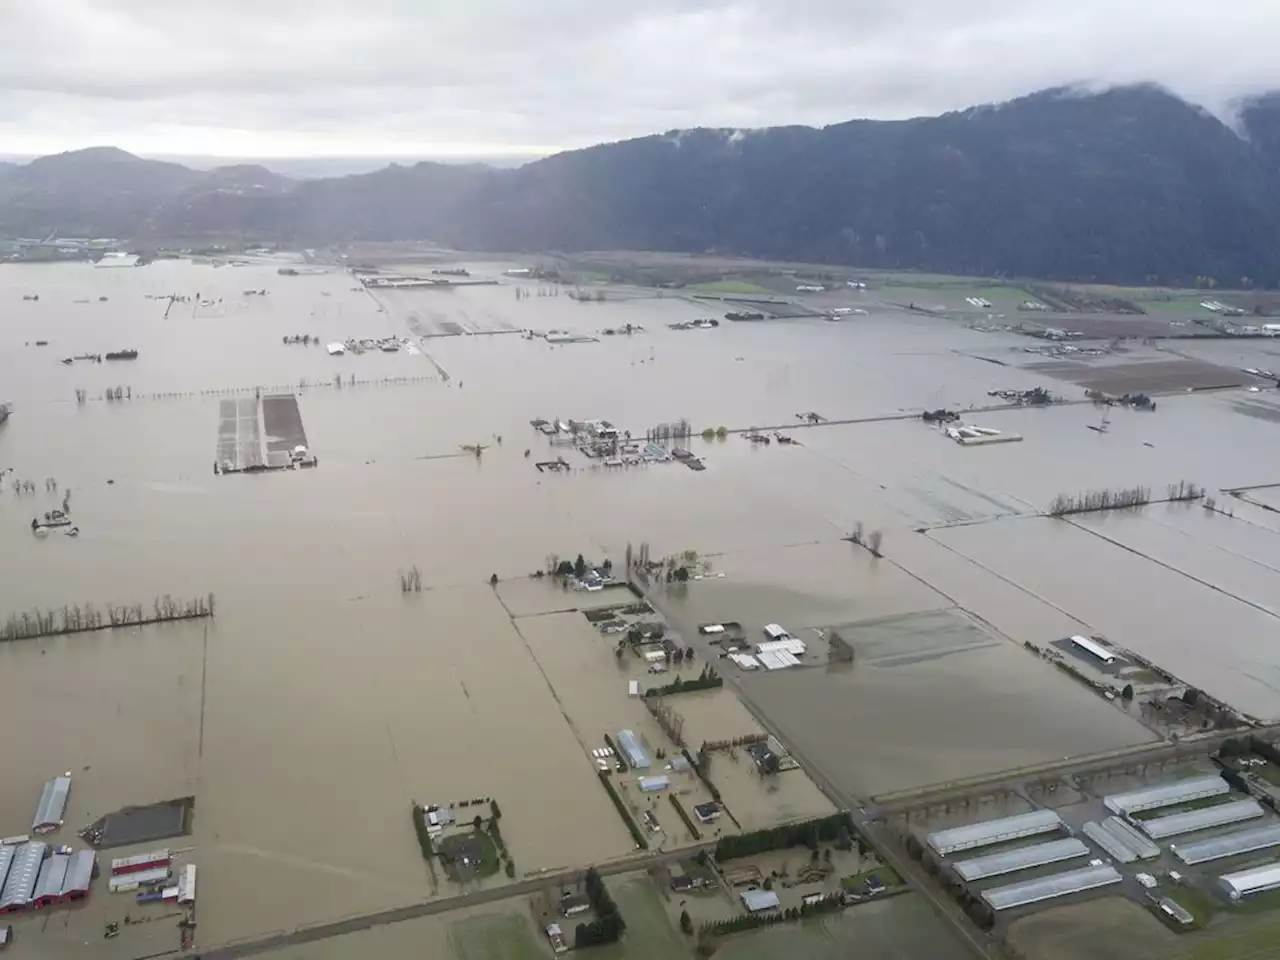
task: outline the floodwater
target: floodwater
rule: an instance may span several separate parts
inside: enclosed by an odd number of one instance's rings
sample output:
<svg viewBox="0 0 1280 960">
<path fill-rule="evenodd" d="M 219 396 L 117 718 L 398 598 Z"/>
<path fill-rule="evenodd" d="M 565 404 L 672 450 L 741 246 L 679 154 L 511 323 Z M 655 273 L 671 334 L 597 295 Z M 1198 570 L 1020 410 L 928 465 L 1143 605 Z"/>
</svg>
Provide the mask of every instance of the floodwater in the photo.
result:
<svg viewBox="0 0 1280 960">
<path fill-rule="evenodd" d="M 1051 605 L 1070 612 L 1094 632 L 1157 663 L 1176 676 L 1256 717 L 1270 719 L 1280 716 L 1280 632 L 1275 599 L 1280 593 L 1280 571 L 1264 562 L 1280 548 L 1280 535 L 1238 519 L 1206 513 L 1200 506 L 1156 504 L 1132 515 L 1106 514 L 1069 521 L 1042 519 L 934 531 L 931 537 Z"/>
<path fill-rule="evenodd" d="M 1137 744 L 1153 739 L 1152 734 L 1124 712 L 1105 706 L 1084 686 L 1066 681 L 1054 667 L 999 638 L 987 636 L 959 612 L 939 611 L 882 620 L 841 632 L 854 648 L 854 663 L 749 675 L 742 681 L 747 695 L 777 726 L 802 761 L 814 765 L 846 795 L 866 799 L 916 787 Z"/>
<path fill-rule="evenodd" d="M 988 390 L 1038 386 L 1041 375 L 976 359 L 981 354 L 1014 355 L 1026 341 L 903 313 L 673 331 L 666 324 L 718 312 L 674 297 L 582 304 L 527 283 L 371 296 L 342 273 L 279 277 L 276 262 L 233 268 L 177 261 L 137 269 L 0 265 L 0 396 L 14 411 L 0 431 L 0 518 L 0 615 L 40 607 L 216 595 L 216 619 L 195 623 L 0 646 L 0 723 L 17 731 L 0 783 L 0 835 L 26 831 L 43 780 L 70 768 L 76 777 L 67 827 L 55 839 L 111 808 L 196 793 L 192 854 L 202 867 L 200 945 L 454 893 L 432 886 L 409 826 L 409 803 L 494 795 L 520 873 L 625 855 L 631 842 L 596 777 L 583 743 L 637 715 L 607 650 L 597 663 L 577 663 L 589 626 L 532 614 L 594 604 L 524 578 L 551 555 L 622 559 L 627 544 L 648 543 L 654 556 L 695 548 L 726 576 L 661 598 L 686 638 L 702 620 L 777 621 L 796 630 L 959 606 L 1016 641 L 932 663 L 874 671 L 874 682 L 811 670 L 752 678 L 758 703 L 859 705 L 841 744 L 869 729 L 904 756 L 853 764 L 851 783 L 872 789 L 1022 762 L 1030 748 L 999 735 L 1005 726 L 1046 737 L 1044 751 L 1091 751 L 1142 738 L 1144 731 L 1024 654 L 1018 644 L 1092 624 L 1222 696 L 1241 678 L 1241 705 L 1271 716 L 1273 654 L 1259 612 L 1073 527 L 1028 519 L 1062 491 L 1183 479 L 1224 487 L 1280 482 L 1278 424 L 1233 407 L 1244 394 L 1161 399 L 1157 415 L 1115 411 L 1107 435 L 1085 429 L 1100 416 L 1089 405 L 983 414 L 975 422 L 1023 433 L 1023 443 L 964 449 L 913 419 L 801 428 L 795 414 L 815 411 L 833 420 L 904 416 L 924 408 L 988 403 Z M 786 425 L 800 445 L 758 447 L 737 436 L 691 444 L 708 465 L 700 474 L 673 463 L 606 472 L 573 452 L 568 475 L 539 474 L 532 465 L 552 450 L 528 420 L 603 417 L 636 434 L 687 417 L 695 428 Z M 214 476 L 220 401 L 253 396 L 293 388 L 317 469 L 252 476 Z M 416 340 L 419 350 L 330 357 L 322 346 L 284 345 L 282 337 L 309 333 L 321 341 L 410 334 L 430 330 L 566 329 L 600 334 L 599 343 L 552 345 L 511 332 Z M 1207 527 L 1195 536 L 1230 552 L 1236 593 L 1264 604 L 1276 527 L 1252 520 L 1246 544 Z M 31 535 L 30 518 L 57 505 L 68 488 L 80 537 Z M 802 795 L 742 800 L 752 820 L 779 819 L 818 800 Z M 131 931 L 110 947 L 129 957 L 169 946 L 166 932 Z M 840 540 L 858 522 L 886 533 L 883 562 Z M 66 935 L 97 938 L 96 922 L 123 909 L 102 899 Z M 61 357 L 137 348 L 133 362 L 60 364 Z M 735 727 L 742 717 L 703 717 L 691 706 L 690 726 Z M 419 568 L 424 592 L 402 595 L 399 571 Z M 924 536 L 914 528 L 957 521 L 987 522 Z M 957 739 L 963 730 L 992 732 L 977 748 Z M 630 337 L 600 333 L 629 323 L 646 328 Z M 477 275 L 498 275 L 504 264 L 469 264 Z M 36 493 L 16 495 L 12 477 L 32 480 Z M 175 293 L 203 300 L 172 304 L 153 297 Z M 460 445 L 487 444 L 479 459 Z M 116 385 L 129 399 L 102 399 Z"/>
</svg>

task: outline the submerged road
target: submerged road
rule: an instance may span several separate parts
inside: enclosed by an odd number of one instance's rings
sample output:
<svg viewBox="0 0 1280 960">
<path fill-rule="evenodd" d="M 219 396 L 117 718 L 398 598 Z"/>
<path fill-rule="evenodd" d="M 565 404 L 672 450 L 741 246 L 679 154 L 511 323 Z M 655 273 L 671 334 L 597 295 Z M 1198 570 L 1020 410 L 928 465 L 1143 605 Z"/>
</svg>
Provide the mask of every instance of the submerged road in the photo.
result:
<svg viewBox="0 0 1280 960">
<path fill-rule="evenodd" d="M 476 890 L 459 896 L 426 901 L 335 921 L 312 925 L 187 952 L 174 951 L 140 957 L 134 960 L 162 960 L 166 958 L 187 957 L 196 960 L 233 960 L 358 932 L 378 926 L 403 922 L 457 909 L 495 902 L 534 893 L 546 888 L 575 882 L 583 875 L 585 867 L 555 873 L 551 873 L 505 885 Z M 642 870 L 686 856 L 698 849 L 711 849 L 715 844 L 701 844 L 676 850 L 643 854 L 595 867 L 599 874 L 606 876 Z"/>
</svg>

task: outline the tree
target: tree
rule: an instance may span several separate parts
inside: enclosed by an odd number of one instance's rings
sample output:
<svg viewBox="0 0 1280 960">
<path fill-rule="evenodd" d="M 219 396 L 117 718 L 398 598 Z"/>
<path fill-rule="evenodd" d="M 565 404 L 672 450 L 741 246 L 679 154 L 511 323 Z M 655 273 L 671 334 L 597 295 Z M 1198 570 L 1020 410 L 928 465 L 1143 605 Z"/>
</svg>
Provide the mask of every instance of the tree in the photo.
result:
<svg viewBox="0 0 1280 960">
<path fill-rule="evenodd" d="M 578 579 L 582 579 L 586 575 L 587 565 L 583 555 L 579 553 L 573 565 L 573 573 Z"/>
<path fill-rule="evenodd" d="M 473 819 L 472 824 L 474 830 L 479 831 L 482 829 L 483 824 L 483 820 L 481 815 L 477 814 Z"/>
<path fill-rule="evenodd" d="M 1121 695 L 1124 700 L 1128 701 L 1133 699 L 1134 695 L 1134 689 L 1132 684 L 1126 684 Z"/>
<path fill-rule="evenodd" d="M 514 862 L 509 859 L 506 862 L 505 869 L 506 875 L 510 878 L 514 878 L 515 874 Z"/>
<path fill-rule="evenodd" d="M 869 535 L 867 543 L 868 548 L 874 557 L 881 557 L 881 546 L 883 539 L 883 533 L 879 530 L 875 530 Z"/>
<path fill-rule="evenodd" d="M 685 649 L 685 660 L 694 660 L 694 649 L 691 645 Z"/>
<path fill-rule="evenodd" d="M 1184 694 L 1182 698 L 1185 704 L 1189 707 L 1194 707 L 1199 700 L 1200 692 L 1197 688 L 1189 687 Z"/>
<path fill-rule="evenodd" d="M 682 911 L 679 920 L 680 930 L 686 935 L 692 935 L 694 931 L 692 920 L 686 909 Z"/>
<path fill-rule="evenodd" d="M 842 826 L 839 831 L 836 838 L 835 843 L 836 848 L 843 851 L 847 851 L 851 850 L 853 845 L 851 833 L 847 826 Z"/>
<path fill-rule="evenodd" d="M 490 586 L 496 586 L 499 581 L 498 575 L 494 572 L 489 579 Z"/>
<path fill-rule="evenodd" d="M 559 563 L 554 572 L 557 576 L 566 577 L 574 573 L 574 564 L 567 560 L 564 560 Z"/>
<path fill-rule="evenodd" d="M 674 572 L 673 576 L 676 581 L 683 583 L 688 581 L 690 577 L 689 571 L 686 566 L 679 566 Z"/>
<path fill-rule="evenodd" d="M 766 877 L 763 882 L 762 886 L 765 891 L 771 891 L 773 887 L 773 883 L 772 878 Z"/>
</svg>

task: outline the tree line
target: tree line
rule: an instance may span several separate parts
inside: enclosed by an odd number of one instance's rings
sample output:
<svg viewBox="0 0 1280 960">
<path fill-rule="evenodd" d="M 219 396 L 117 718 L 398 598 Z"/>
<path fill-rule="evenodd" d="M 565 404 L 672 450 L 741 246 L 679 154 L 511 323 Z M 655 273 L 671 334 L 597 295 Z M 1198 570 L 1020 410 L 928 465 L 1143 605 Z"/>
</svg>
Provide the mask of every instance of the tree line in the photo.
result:
<svg viewBox="0 0 1280 960">
<path fill-rule="evenodd" d="M 852 832 L 852 820 L 847 812 L 842 812 L 806 822 L 763 829 L 749 833 L 723 836 L 716 842 L 715 857 L 720 862 L 748 856 L 752 856 L 775 849 L 784 849 L 803 845 L 815 849 L 821 841 L 834 841 Z"/>
<path fill-rule="evenodd" d="M 637 847 L 641 849 L 648 849 L 647 839 L 627 810 L 622 800 L 612 783 L 610 774 L 606 771 L 597 771 L 600 780 L 627 826 Z"/>
<path fill-rule="evenodd" d="M 705 665 L 698 678 L 685 680 L 678 677 L 670 683 L 659 687 L 649 687 L 645 693 L 645 697 L 657 697 L 680 693 L 719 688 L 723 686 L 723 679 L 717 675 L 710 665 Z"/>
<path fill-rule="evenodd" d="M 109 605 L 103 610 L 92 604 L 63 606 L 59 609 L 43 610 L 39 608 L 17 614 L 10 614 L 0 629 L 0 641 L 6 641 L 66 634 L 213 616 L 215 603 L 214 593 L 188 600 L 175 600 L 169 594 L 154 599 L 151 611 L 147 611 L 141 603 L 126 605 Z"/>
<path fill-rule="evenodd" d="M 575 930 L 575 949 L 615 942 L 619 939 L 626 928 L 625 922 L 616 904 L 596 870 L 593 866 L 587 870 L 584 880 L 585 893 L 597 918 L 589 923 L 579 923 Z"/>
</svg>

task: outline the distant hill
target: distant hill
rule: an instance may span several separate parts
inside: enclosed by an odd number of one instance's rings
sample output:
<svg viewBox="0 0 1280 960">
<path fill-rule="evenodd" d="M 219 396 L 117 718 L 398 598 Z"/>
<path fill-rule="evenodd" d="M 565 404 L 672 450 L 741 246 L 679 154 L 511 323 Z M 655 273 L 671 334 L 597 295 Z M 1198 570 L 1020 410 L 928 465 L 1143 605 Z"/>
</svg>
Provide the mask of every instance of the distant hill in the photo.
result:
<svg viewBox="0 0 1280 960">
<path fill-rule="evenodd" d="M 0 233 L 154 236 L 248 233 L 257 238 L 306 241 L 428 239 L 464 248 L 510 250 L 643 249 L 717 253 L 946 272 L 1175 285 L 1211 275 L 1224 284 L 1280 282 L 1280 93 L 1244 104 L 1239 131 L 1155 86 L 1134 86 L 1089 95 L 1054 89 L 1002 104 L 906 121 L 854 121 L 822 128 L 782 127 L 748 131 L 702 129 L 678 131 L 563 153 L 514 169 L 423 163 L 350 176 L 293 181 L 254 164 L 199 171 L 102 148 L 46 157 L 0 173 Z"/>
</svg>

